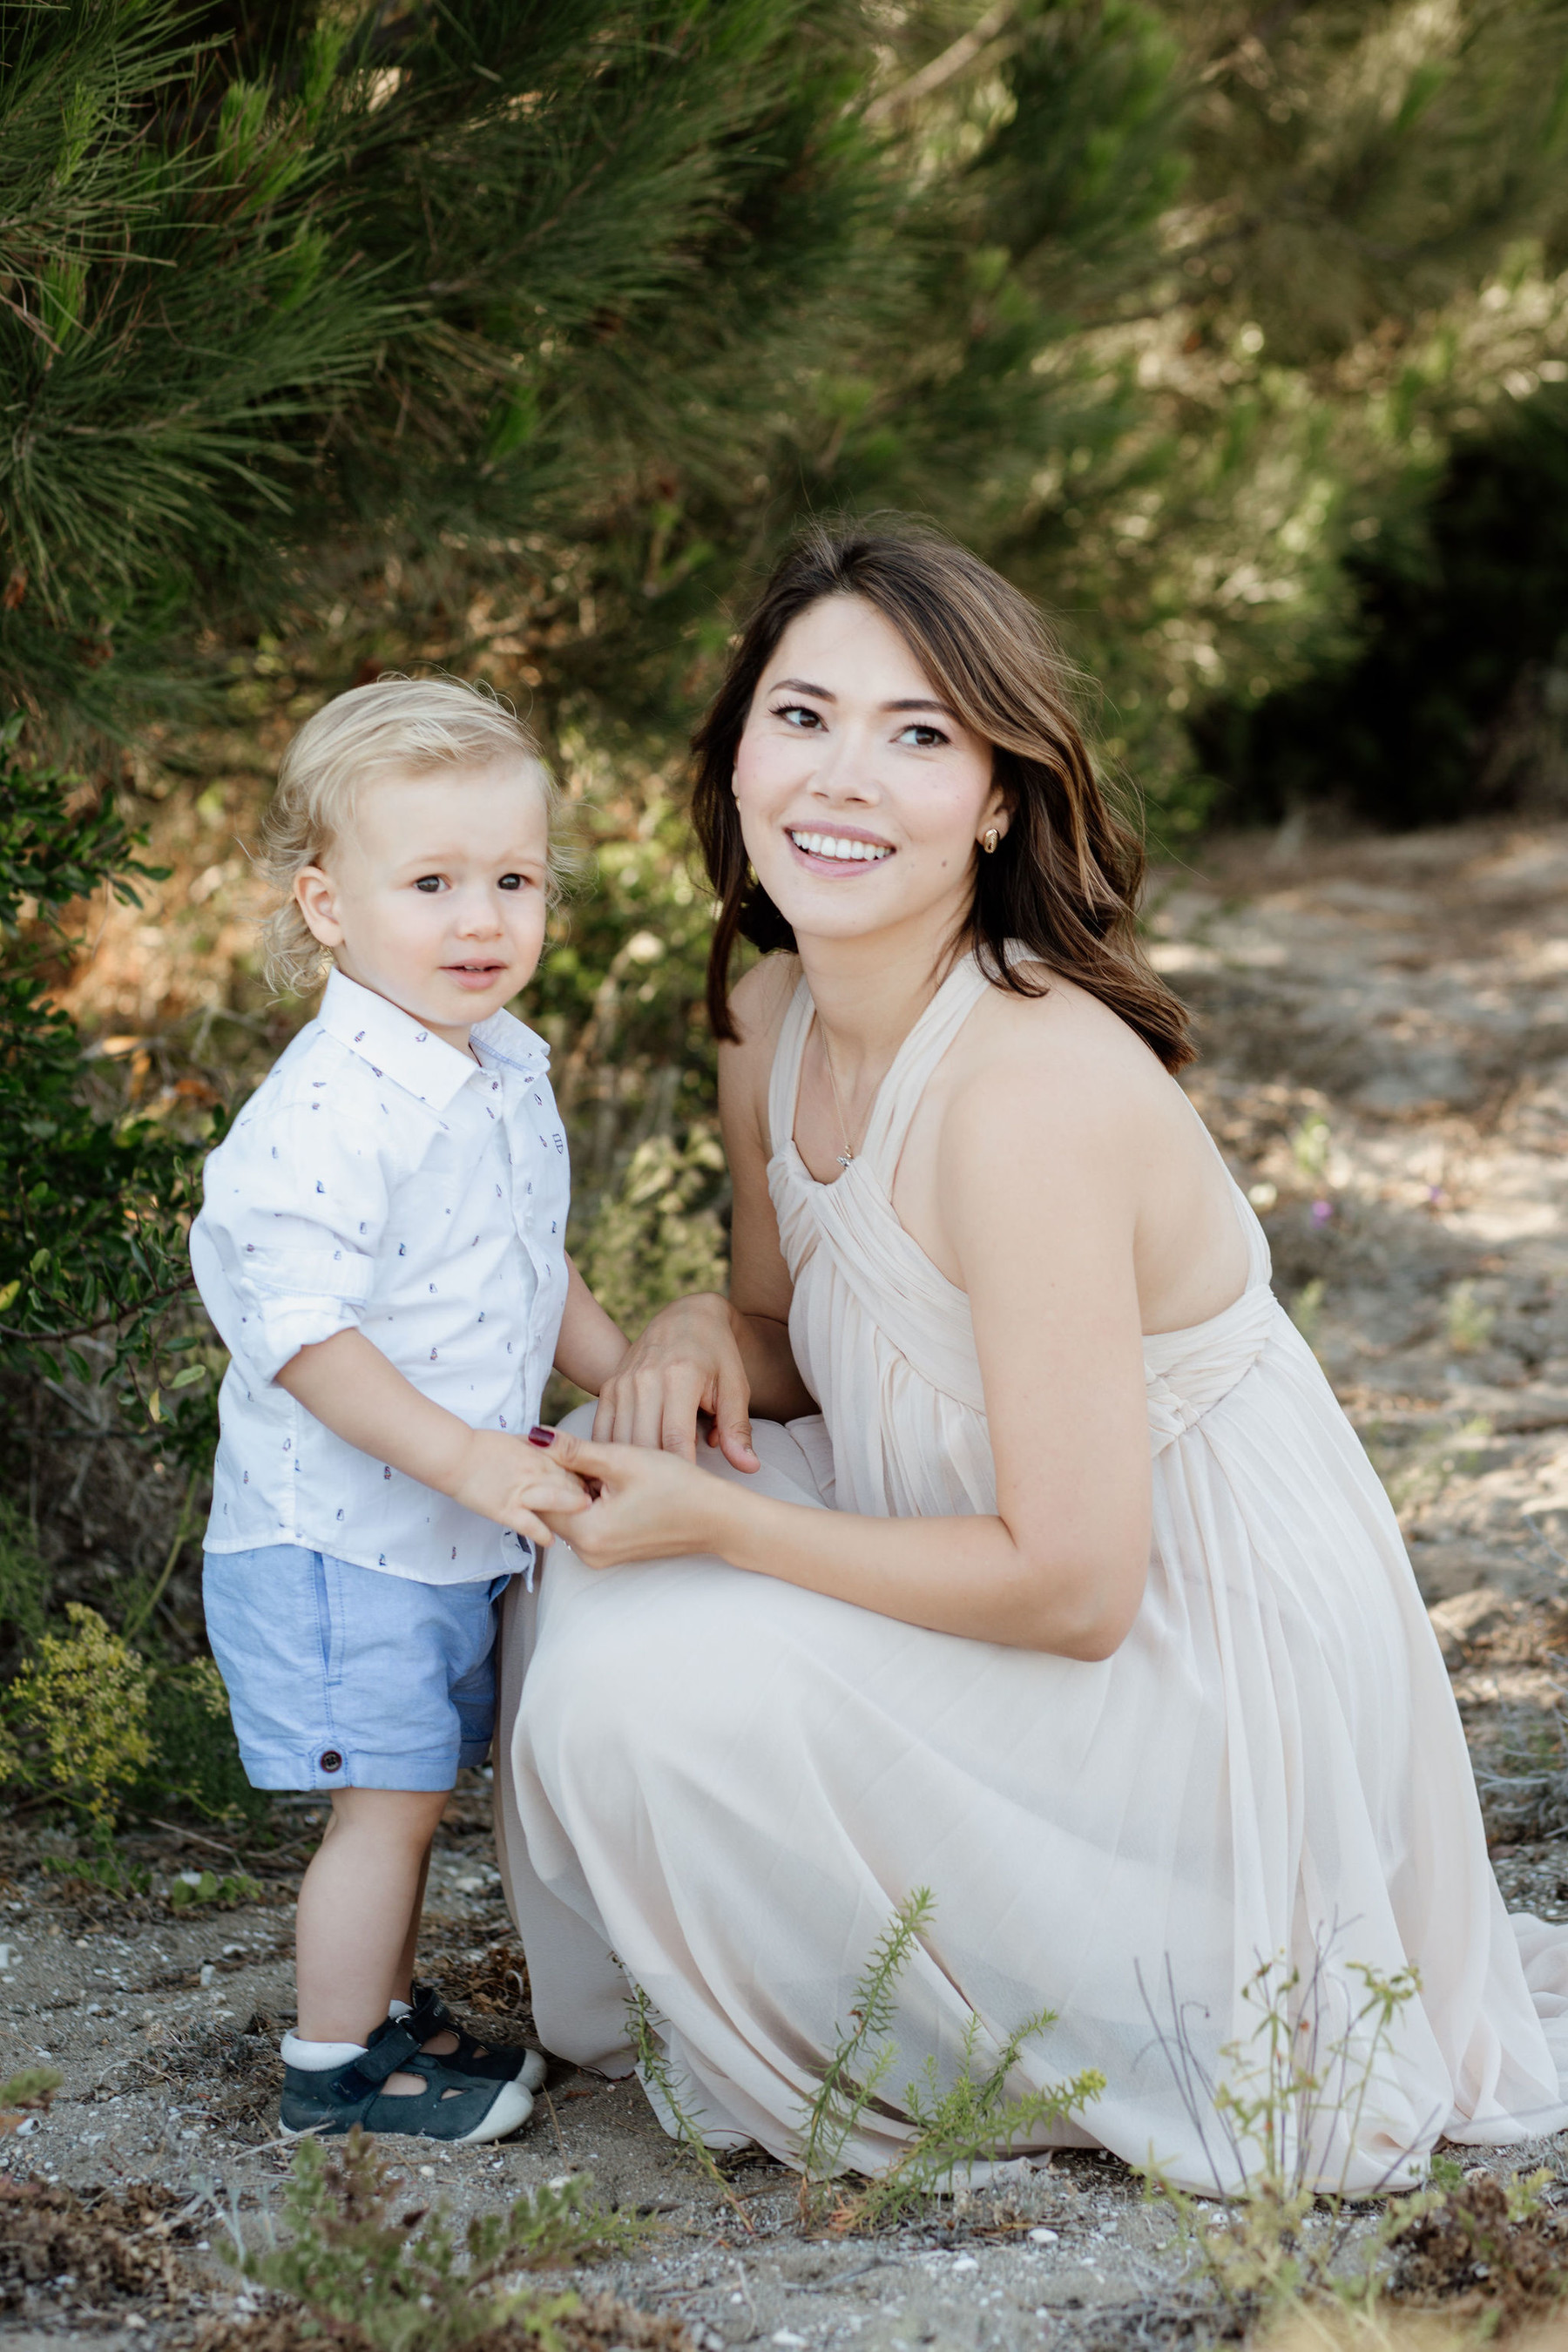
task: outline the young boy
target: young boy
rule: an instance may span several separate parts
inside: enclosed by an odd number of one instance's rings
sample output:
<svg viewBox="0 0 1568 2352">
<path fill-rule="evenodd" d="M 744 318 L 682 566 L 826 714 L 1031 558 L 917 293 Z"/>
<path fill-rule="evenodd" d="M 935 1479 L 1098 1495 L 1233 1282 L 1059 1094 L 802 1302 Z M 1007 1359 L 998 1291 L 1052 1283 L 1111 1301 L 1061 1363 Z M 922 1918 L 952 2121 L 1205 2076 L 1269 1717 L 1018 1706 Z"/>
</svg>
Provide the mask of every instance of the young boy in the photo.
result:
<svg viewBox="0 0 1568 2352">
<path fill-rule="evenodd" d="M 504 1585 L 551 1538 L 538 1514 L 581 1510 L 584 1488 L 528 1442 L 551 1364 L 595 1392 L 626 1350 L 565 1255 L 569 1164 L 542 1041 L 502 1009 L 536 970 L 550 898 L 552 789 L 523 726 L 500 703 L 454 681 L 386 679 L 340 696 L 308 721 L 287 751 L 268 823 L 268 869 L 280 898 L 266 930 L 271 983 L 302 990 L 330 963 L 324 999 L 209 1159 L 190 1254 L 203 1299 L 228 1349 L 204 1585 L 207 1623 L 249 1780 L 260 1788 L 331 1790 L 331 1819 L 300 1885 L 297 1934 L 299 2024 L 284 2040 L 283 2133 L 393 2130 L 464 2143 L 496 2139 L 525 2121 L 544 2067 L 534 2053 L 489 2049 L 454 2030 L 436 1994 L 413 1983 L 415 1952 L 431 1841 L 459 1766 L 483 1762 L 492 1730 L 495 1610 Z"/>
</svg>

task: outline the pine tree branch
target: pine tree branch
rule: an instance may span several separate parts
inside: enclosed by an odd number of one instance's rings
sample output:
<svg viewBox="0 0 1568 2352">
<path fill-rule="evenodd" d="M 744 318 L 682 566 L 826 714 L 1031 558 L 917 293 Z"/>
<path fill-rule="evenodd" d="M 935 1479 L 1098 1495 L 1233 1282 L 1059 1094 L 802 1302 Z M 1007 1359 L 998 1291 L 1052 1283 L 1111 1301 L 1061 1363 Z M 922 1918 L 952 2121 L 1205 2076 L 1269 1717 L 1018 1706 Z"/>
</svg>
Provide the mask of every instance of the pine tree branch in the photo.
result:
<svg viewBox="0 0 1568 2352">
<path fill-rule="evenodd" d="M 1016 13 L 1016 0 L 997 0 L 969 30 L 904 82 L 873 99 L 864 110 L 862 119 L 868 124 L 881 123 L 943 87 L 971 65 L 984 48 L 1005 30 Z"/>
</svg>

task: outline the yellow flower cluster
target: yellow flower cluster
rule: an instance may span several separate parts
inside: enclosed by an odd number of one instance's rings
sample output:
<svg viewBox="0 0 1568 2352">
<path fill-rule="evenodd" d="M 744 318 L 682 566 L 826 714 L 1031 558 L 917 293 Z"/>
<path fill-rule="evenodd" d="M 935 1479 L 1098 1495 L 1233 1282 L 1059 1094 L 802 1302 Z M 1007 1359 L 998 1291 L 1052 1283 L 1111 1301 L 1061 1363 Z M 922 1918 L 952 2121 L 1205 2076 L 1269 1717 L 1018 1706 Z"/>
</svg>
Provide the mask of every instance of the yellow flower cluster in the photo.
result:
<svg viewBox="0 0 1568 2352">
<path fill-rule="evenodd" d="M 112 1784 L 132 1781 L 152 1760 L 153 1749 L 146 1725 L 150 1698 L 149 1670 L 145 1661 L 91 1609 L 74 1602 L 65 1612 L 73 1630 L 68 1634 L 44 1633 L 37 1642 L 33 1657 L 10 1688 L 10 1707 L 25 1729 L 43 1738 L 50 1780 L 97 1822 L 113 1818 Z"/>
</svg>

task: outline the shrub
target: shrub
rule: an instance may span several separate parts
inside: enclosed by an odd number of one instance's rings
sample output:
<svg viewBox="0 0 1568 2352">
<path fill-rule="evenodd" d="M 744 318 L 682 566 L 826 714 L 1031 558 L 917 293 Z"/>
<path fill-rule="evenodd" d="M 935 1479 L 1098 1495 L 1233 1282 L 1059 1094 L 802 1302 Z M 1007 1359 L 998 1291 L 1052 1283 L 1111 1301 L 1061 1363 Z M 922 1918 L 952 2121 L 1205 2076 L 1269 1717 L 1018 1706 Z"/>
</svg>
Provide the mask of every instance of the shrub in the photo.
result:
<svg viewBox="0 0 1568 2352">
<path fill-rule="evenodd" d="M 39 1638 L 30 1661 L 7 1692 L 7 1709 L 23 1739 L 14 1767 L 38 1786 L 51 1787 L 93 1822 L 110 1822 L 115 1808 L 111 1791 L 135 1780 L 153 1759 L 147 1724 L 151 1698 L 148 1664 L 92 1610 L 74 1602 L 65 1612 L 72 1631 L 65 1635 L 47 1632 Z"/>
</svg>

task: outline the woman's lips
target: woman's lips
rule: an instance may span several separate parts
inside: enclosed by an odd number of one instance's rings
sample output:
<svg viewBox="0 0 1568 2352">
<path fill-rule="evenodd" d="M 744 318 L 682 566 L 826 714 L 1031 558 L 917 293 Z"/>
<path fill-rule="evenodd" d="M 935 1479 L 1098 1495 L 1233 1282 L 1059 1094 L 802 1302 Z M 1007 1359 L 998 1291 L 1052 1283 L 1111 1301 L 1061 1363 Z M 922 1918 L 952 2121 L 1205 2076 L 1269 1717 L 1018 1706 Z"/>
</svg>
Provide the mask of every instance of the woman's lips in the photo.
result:
<svg viewBox="0 0 1568 2352">
<path fill-rule="evenodd" d="M 835 878 L 866 874 L 887 863 L 895 853 L 891 845 L 866 836 L 785 827 L 785 835 L 795 860 L 808 871 Z"/>
</svg>

